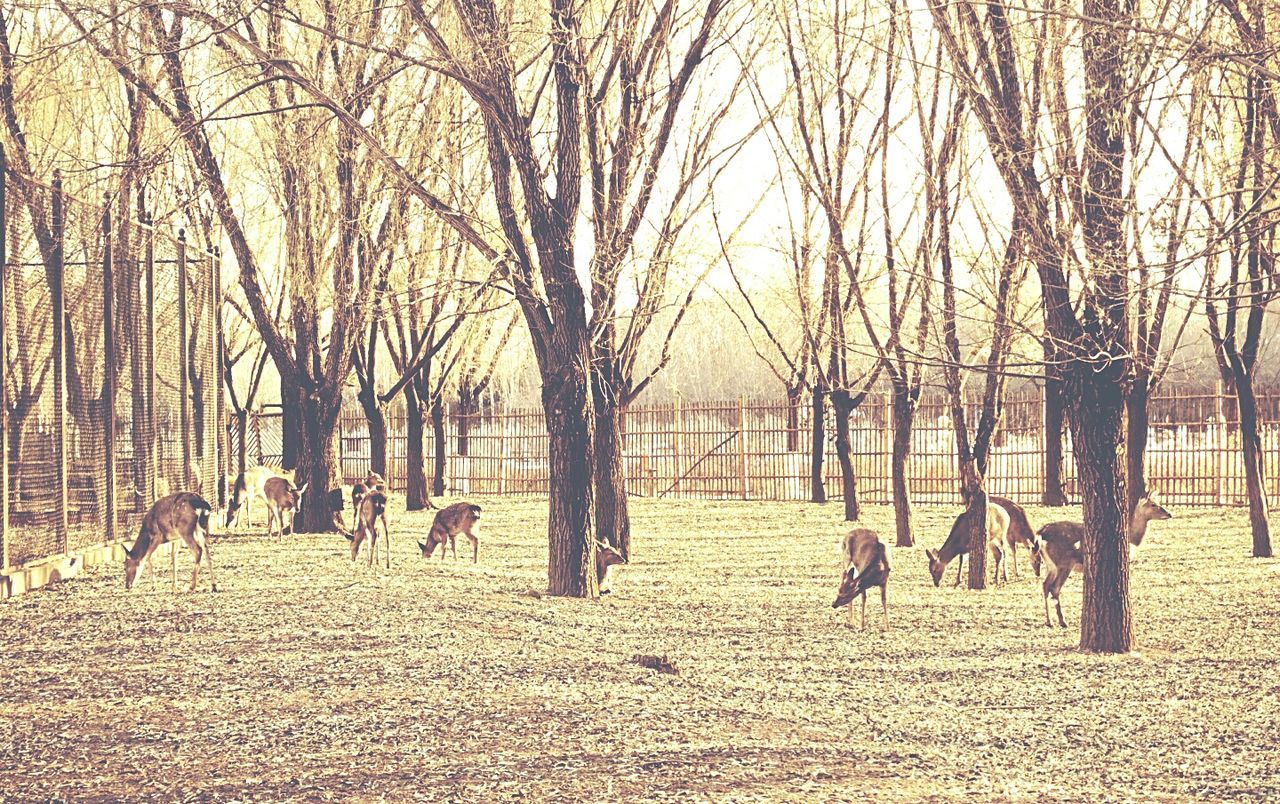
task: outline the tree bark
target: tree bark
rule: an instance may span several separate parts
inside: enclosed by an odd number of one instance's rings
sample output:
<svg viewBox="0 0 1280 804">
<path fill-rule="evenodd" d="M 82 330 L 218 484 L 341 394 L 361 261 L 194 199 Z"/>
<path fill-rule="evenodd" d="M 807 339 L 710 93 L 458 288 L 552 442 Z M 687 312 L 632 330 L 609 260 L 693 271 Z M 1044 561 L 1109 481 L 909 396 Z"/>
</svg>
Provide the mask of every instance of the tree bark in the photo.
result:
<svg viewBox="0 0 1280 804">
<path fill-rule="evenodd" d="M 857 521 L 860 516 L 860 507 L 857 494 L 857 480 L 852 458 L 850 435 L 849 418 L 854 408 L 853 399 L 847 390 L 833 391 L 831 396 L 836 426 L 836 451 L 841 470 L 843 500 L 846 521 Z"/>
<path fill-rule="evenodd" d="M 424 441 L 425 429 L 424 406 L 413 381 L 404 386 L 403 396 L 405 401 L 406 429 L 406 510 L 411 511 L 425 510 L 427 504 L 427 483 L 424 465 Z"/>
<path fill-rule="evenodd" d="M 555 596 L 598 597 L 599 591 L 595 568 L 594 529 L 592 520 L 594 496 L 594 457 L 593 429 L 594 410 L 590 399 L 585 328 L 579 349 L 570 364 L 544 374 L 543 398 L 545 422 L 548 434 L 549 481 L 549 594 Z"/>
<path fill-rule="evenodd" d="M 1273 556 L 1268 523 L 1269 510 L 1264 483 L 1264 454 L 1259 432 L 1257 408 L 1252 376 L 1238 363 L 1232 366 L 1235 372 L 1236 406 L 1239 418 L 1239 431 L 1241 440 L 1252 537 L 1252 557 L 1268 558 Z"/>
<path fill-rule="evenodd" d="M 910 452 L 910 442 L 917 399 L 907 384 L 895 381 L 892 385 L 892 402 L 893 424 L 892 447 L 892 496 L 895 513 L 896 546 L 908 547 L 913 546 L 912 519 L 907 462 Z"/>
<path fill-rule="evenodd" d="M 800 411 L 803 386 L 799 383 L 786 387 L 786 451 L 796 453 L 799 449 Z"/>
<path fill-rule="evenodd" d="M 369 470 L 385 478 L 387 474 L 387 450 L 388 430 L 384 405 L 380 402 L 372 388 L 362 388 L 357 396 L 365 415 L 370 446 L 370 461 Z"/>
<path fill-rule="evenodd" d="M 825 407 L 825 390 L 820 383 L 814 386 L 812 395 L 811 462 L 811 503 L 827 503 L 823 474 L 825 439 L 824 423 Z"/>
<path fill-rule="evenodd" d="M 1114 363 L 1110 371 L 1096 371 L 1094 365 L 1073 366 L 1073 376 L 1068 379 L 1068 396 L 1072 401 L 1070 417 L 1077 468 L 1084 506 L 1083 511 L 1086 536 L 1082 543 L 1084 587 L 1081 626 L 1081 649 L 1103 652 L 1129 652 L 1133 642 L 1129 590 L 1128 548 L 1126 543 L 1127 501 L 1124 482 L 1125 466 L 1121 446 L 1125 407 L 1123 384 Z"/>
<path fill-rule="evenodd" d="M 295 517 L 295 526 L 299 532 L 322 533 L 335 531 L 332 517 L 325 503 L 327 492 L 332 486 L 336 475 L 336 453 L 334 446 L 337 429 L 340 400 L 323 398 L 318 394 L 300 394 L 302 402 L 300 421 L 301 433 L 299 448 L 296 485 L 308 487 L 303 498 L 301 524 Z"/>
<path fill-rule="evenodd" d="M 1044 370 L 1044 410 L 1045 468 L 1042 504 L 1049 507 L 1062 507 L 1068 504 L 1064 489 L 1062 472 L 1064 459 L 1063 436 L 1066 425 L 1066 404 L 1060 367 L 1056 365 L 1051 352 L 1046 347 L 1046 362 Z"/>
<path fill-rule="evenodd" d="M 970 590 L 983 590 L 986 585 L 987 533 L 987 494 L 983 486 L 982 477 L 977 468 L 976 460 L 971 455 L 962 461 L 961 470 L 962 489 L 966 499 L 969 527 L 969 561 L 967 585 Z"/>
<path fill-rule="evenodd" d="M 622 441 L 622 410 L 618 405 L 603 401 L 598 394 L 595 398 L 595 429 L 594 433 L 596 534 L 600 540 L 617 548 L 624 557 L 630 558 L 630 524 Z"/>
<path fill-rule="evenodd" d="M 299 392 L 292 384 L 282 377 L 280 384 L 280 395 L 282 406 L 281 424 L 282 444 L 281 467 L 287 469 L 295 468 L 299 465 L 300 443 L 302 439 L 301 410 L 301 401 Z"/>
<path fill-rule="evenodd" d="M 446 483 L 445 479 L 447 450 L 447 439 L 445 425 L 445 412 L 442 394 L 438 394 L 433 397 L 431 408 L 431 417 L 433 429 L 433 471 L 432 494 L 438 497 L 445 495 Z"/>
</svg>

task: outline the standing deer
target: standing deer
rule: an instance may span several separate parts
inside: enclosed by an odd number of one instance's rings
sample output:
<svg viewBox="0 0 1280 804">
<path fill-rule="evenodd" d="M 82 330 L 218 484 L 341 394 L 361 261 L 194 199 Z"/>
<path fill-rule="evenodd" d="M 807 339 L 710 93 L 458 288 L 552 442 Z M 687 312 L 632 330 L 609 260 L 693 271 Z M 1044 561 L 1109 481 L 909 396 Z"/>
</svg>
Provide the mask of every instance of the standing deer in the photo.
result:
<svg viewBox="0 0 1280 804">
<path fill-rule="evenodd" d="M 953 559 L 959 557 L 955 586 L 960 585 L 960 571 L 963 565 L 963 556 L 969 551 L 970 512 L 967 508 L 955 520 L 947 538 L 939 550 L 926 550 L 931 575 L 935 586 L 939 586 L 943 574 L 948 563 Z M 987 532 L 987 545 L 995 561 L 993 577 L 998 579 L 998 574 L 1003 565 L 1003 545 L 1006 539 L 1010 521 L 1009 516 L 1002 507 L 988 503 L 986 516 Z"/>
<path fill-rule="evenodd" d="M 456 537 L 459 532 L 465 534 L 473 546 L 473 564 L 478 562 L 478 538 L 472 530 L 480 518 L 481 506 L 460 502 L 441 508 L 436 514 L 426 542 L 418 542 L 423 558 L 429 558 L 436 547 L 441 546 L 441 559 L 444 560 L 444 545 L 448 543 L 456 560 Z"/>
<path fill-rule="evenodd" d="M 850 531 L 844 538 L 843 547 L 846 569 L 835 599 L 832 605 L 833 609 L 848 606 L 849 626 L 852 626 L 853 613 L 852 600 L 856 597 L 861 597 L 861 630 L 865 630 L 866 591 L 877 585 L 880 589 L 885 628 L 889 628 L 887 610 L 887 580 L 891 571 L 885 546 L 873 530 L 858 528 Z"/>
<path fill-rule="evenodd" d="M 212 506 L 197 494 L 181 492 L 158 499 L 144 516 L 137 538 L 131 547 L 125 549 L 125 589 L 131 589 L 142 566 L 160 545 L 175 541 L 180 536 L 192 552 L 194 561 L 190 590 L 195 590 L 202 557 L 207 559 L 212 591 L 217 591 L 211 552 L 207 540 Z M 154 580 L 155 569 L 152 565 L 152 576 Z"/>
<path fill-rule="evenodd" d="M 1032 560 L 1037 569 L 1042 561 L 1047 565 L 1043 585 L 1043 592 L 1046 626 L 1052 626 L 1049 614 L 1049 597 L 1054 598 L 1060 627 L 1067 628 L 1062 612 L 1060 600 L 1060 590 L 1073 569 L 1084 566 L 1079 545 L 1084 535 L 1084 526 L 1078 523 L 1062 521 L 1047 524 L 1038 531 L 1039 539 L 1032 553 Z"/>
<path fill-rule="evenodd" d="M 266 483 L 273 478 L 282 478 L 292 483 L 295 479 L 295 469 L 286 470 L 274 465 L 259 465 L 247 469 L 236 477 L 226 516 L 226 527 L 231 528 L 234 519 L 237 527 L 240 523 L 239 510 L 244 507 L 245 523 L 251 525 L 253 503 L 254 499 L 261 499 L 267 508 L 270 518 L 270 503 L 266 493 Z"/>
<path fill-rule="evenodd" d="M 1030 552 L 1034 548 L 1036 541 L 1035 532 L 1029 521 L 1025 509 L 1013 501 L 1003 497 L 995 496 L 988 496 L 989 503 L 996 505 L 1003 509 L 1009 518 L 1009 526 L 1006 538 L 1015 578 L 1018 578 L 1017 557 L 1017 549 L 1020 544 Z M 1038 578 L 1039 568 L 1038 564 L 1033 567 Z"/>
<path fill-rule="evenodd" d="M 1131 559 L 1136 553 L 1136 548 L 1142 543 L 1150 522 L 1166 520 L 1173 518 L 1172 514 L 1155 501 L 1155 491 L 1140 499 L 1131 518 L 1126 534 L 1126 538 L 1130 545 Z M 1078 546 L 1083 539 L 1084 529 L 1081 523 L 1053 523 L 1059 525 L 1069 524 L 1074 526 L 1070 532 L 1074 540 L 1071 544 Z M 1041 558 L 1033 549 L 1032 558 L 1032 566 L 1039 577 Z"/>
<path fill-rule="evenodd" d="M 292 517 L 300 510 L 302 497 L 306 490 L 307 484 L 295 488 L 289 479 L 281 477 L 271 477 L 264 482 L 264 494 L 268 508 L 267 536 L 275 532 L 280 539 L 284 535 L 286 516 L 292 533 Z M 278 530 L 273 530 L 273 523 L 278 525 Z"/>
<path fill-rule="evenodd" d="M 383 491 L 371 490 L 360 497 L 356 510 L 356 530 L 346 537 L 351 541 L 351 552 L 352 562 L 356 561 L 360 547 L 365 538 L 369 538 L 369 566 L 371 567 L 376 557 L 378 536 L 377 521 L 384 515 L 387 499 Z M 386 567 L 390 569 L 390 555 L 389 532 L 384 540 L 386 556 Z"/>
<path fill-rule="evenodd" d="M 614 547 L 604 541 L 596 540 L 596 567 L 599 595 L 611 594 L 611 567 L 617 565 L 624 565 L 628 563 L 627 559 Z"/>
</svg>

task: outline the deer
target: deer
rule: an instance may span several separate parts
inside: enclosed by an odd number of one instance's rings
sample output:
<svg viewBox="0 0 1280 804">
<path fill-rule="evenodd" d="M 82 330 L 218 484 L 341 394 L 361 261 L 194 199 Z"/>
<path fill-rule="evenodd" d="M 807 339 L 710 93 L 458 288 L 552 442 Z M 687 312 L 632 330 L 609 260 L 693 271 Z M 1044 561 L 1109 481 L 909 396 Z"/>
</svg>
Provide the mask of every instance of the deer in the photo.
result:
<svg viewBox="0 0 1280 804">
<path fill-rule="evenodd" d="M 364 480 L 353 483 L 349 491 L 357 529 L 359 525 L 360 504 L 363 497 L 372 491 L 381 491 L 385 497 L 387 493 L 387 484 L 379 473 L 370 471 Z M 353 532 L 345 526 L 344 517 L 346 494 L 343 487 L 329 490 L 326 499 L 334 527 L 350 540 Z M 384 533 L 389 532 L 384 511 L 381 517 Z"/>
<path fill-rule="evenodd" d="M 181 492 L 158 499 L 144 515 L 137 538 L 131 547 L 125 549 L 125 589 L 131 589 L 141 568 L 159 546 L 180 537 L 192 552 L 194 561 L 189 591 L 195 591 L 202 557 L 207 561 L 212 591 L 216 592 L 217 588 L 211 552 L 207 539 L 209 532 L 209 519 L 213 511 L 212 506 L 199 495 L 188 492 Z M 155 569 L 152 564 L 151 574 L 154 583 Z M 176 576 L 173 585 L 176 592 Z"/>
<path fill-rule="evenodd" d="M 963 555 L 968 553 L 969 521 L 970 510 L 966 509 L 956 519 L 946 540 L 939 550 L 926 550 L 930 571 L 935 587 L 939 585 L 947 564 L 954 558 L 960 557 L 954 587 L 960 584 L 960 572 L 963 565 Z M 987 523 L 987 544 L 996 563 L 995 568 L 996 578 L 1002 566 L 1003 550 L 1001 545 L 1005 542 L 1010 520 L 1008 515 L 1002 507 L 988 503 L 986 519 Z"/>
<path fill-rule="evenodd" d="M 1009 525 L 1006 537 L 1006 542 L 1009 549 L 1009 555 L 1013 565 L 1014 577 L 1018 578 L 1017 555 L 1018 545 L 1024 546 L 1029 552 L 1033 550 L 1036 543 L 1036 535 L 1025 511 L 1021 506 L 1009 499 L 997 496 L 988 496 L 988 502 L 1002 508 L 1009 517 Z M 1041 574 L 1037 563 L 1033 568 L 1037 577 Z"/>
<path fill-rule="evenodd" d="M 441 546 L 441 560 L 444 561 L 444 547 L 447 542 L 451 549 L 456 560 L 456 535 L 461 532 L 466 535 L 473 547 L 473 564 L 478 562 L 478 538 L 472 531 L 480 517 L 481 510 L 480 506 L 463 502 L 458 502 L 445 507 L 437 511 L 426 542 L 418 542 L 424 560 L 429 559 L 436 546 Z"/>
<path fill-rule="evenodd" d="M 1136 555 L 1136 548 L 1140 546 L 1145 536 L 1150 522 L 1172 519 L 1173 515 L 1156 501 L 1156 492 L 1152 491 L 1138 501 L 1126 531 L 1126 540 L 1130 546 L 1131 558 Z M 1081 523 L 1053 523 L 1058 525 L 1071 524 L 1075 527 L 1070 531 L 1074 539 L 1073 545 L 1078 546 L 1083 539 L 1084 527 Z M 1032 555 L 1032 565 L 1038 577 L 1040 573 L 1040 556 L 1033 550 Z"/>
<path fill-rule="evenodd" d="M 870 588 L 879 586 L 880 590 L 885 629 L 889 627 L 887 608 L 887 581 L 891 571 L 886 548 L 874 531 L 863 528 L 854 528 L 843 539 L 843 550 L 845 561 L 845 571 L 835 599 L 832 604 L 833 610 L 847 605 L 850 628 L 852 627 L 853 613 L 852 601 L 856 597 L 861 597 L 861 631 L 866 629 L 866 592 Z"/>
<path fill-rule="evenodd" d="M 386 494 L 378 490 L 369 490 L 360 496 L 356 509 L 356 530 L 346 537 L 351 543 L 351 556 L 353 563 L 356 562 L 361 544 L 367 537 L 370 542 L 368 564 L 371 568 L 376 558 L 378 534 L 377 523 L 380 517 L 384 516 L 387 502 Z M 390 555 L 389 532 L 384 540 L 386 556 L 386 568 L 391 569 Z"/>
<path fill-rule="evenodd" d="M 246 522 L 251 524 L 253 503 L 254 499 L 261 499 L 268 509 L 269 521 L 270 525 L 270 503 L 265 492 L 267 481 L 273 478 L 281 478 L 293 483 L 296 478 L 296 470 L 290 469 L 286 470 L 274 465 L 265 464 L 252 467 L 237 475 L 228 506 L 225 526 L 231 528 L 233 521 L 239 526 L 239 511 L 243 505 Z"/>
<path fill-rule="evenodd" d="M 286 515 L 289 522 L 288 527 L 292 533 L 292 516 L 300 510 L 302 498 L 308 484 L 295 488 L 292 481 L 283 477 L 271 477 L 266 480 L 263 489 L 268 511 L 267 533 L 269 537 L 275 532 L 279 539 L 284 537 Z M 273 524 L 278 524 L 278 530 L 273 530 Z"/>
<path fill-rule="evenodd" d="M 1032 552 L 1032 560 L 1037 569 L 1042 562 L 1047 565 L 1042 588 L 1044 602 L 1046 626 L 1052 627 L 1049 612 L 1049 597 L 1054 598 L 1059 624 L 1063 629 L 1067 627 L 1061 608 L 1060 590 L 1073 569 L 1084 566 L 1079 545 L 1084 535 L 1084 527 L 1080 523 L 1061 521 L 1047 524 L 1038 531 L 1038 541 Z"/>
<path fill-rule="evenodd" d="M 616 548 L 604 541 L 596 539 L 596 568 L 599 594 L 603 596 L 611 593 L 611 568 L 616 565 L 624 565 L 628 563 L 627 559 Z"/>
</svg>

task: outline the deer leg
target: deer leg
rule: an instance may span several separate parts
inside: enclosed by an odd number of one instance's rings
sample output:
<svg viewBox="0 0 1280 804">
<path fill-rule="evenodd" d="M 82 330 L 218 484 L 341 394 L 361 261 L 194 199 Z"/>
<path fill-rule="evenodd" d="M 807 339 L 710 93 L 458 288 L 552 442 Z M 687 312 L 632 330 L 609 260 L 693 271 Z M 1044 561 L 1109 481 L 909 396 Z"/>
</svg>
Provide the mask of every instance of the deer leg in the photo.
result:
<svg viewBox="0 0 1280 804">
<path fill-rule="evenodd" d="M 378 536 L 376 527 L 376 523 L 370 535 L 370 549 L 368 552 L 368 565 L 371 569 L 377 552 L 377 540 Z"/>
<path fill-rule="evenodd" d="M 176 546 L 173 542 L 169 542 L 170 547 L 171 573 L 173 591 L 177 592 L 176 552 Z"/>
<path fill-rule="evenodd" d="M 206 538 L 204 544 L 204 553 L 208 566 L 208 570 L 211 582 L 211 592 L 217 592 L 216 577 L 215 579 L 211 547 Z"/>
<path fill-rule="evenodd" d="M 478 563 L 478 539 L 475 535 L 467 534 L 473 548 L 473 564 Z"/>
<path fill-rule="evenodd" d="M 866 594 L 865 590 L 860 594 L 861 602 L 861 619 L 860 630 L 865 631 Z"/>
<path fill-rule="evenodd" d="M 889 626 L 889 622 L 887 610 L 887 584 L 881 584 L 881 596 L 885 630 L 888 630 Z"/>
<path fill-rule="evenodd" d="M 198 579 L 198 574 L 201 562 L 203 558 L 203 551 L 197 543 L 193 542 L 189 544 L 193 557 L 193 566 L 190 586 L 188 592 L 195 592 Z"/>
<path fill-rule="evenodd" d="M 1060 627 L 1065 628 L 1068 626 L 1064 619 L 1061 607 L 1060 595 L 1061 589 L 1070 573 L 1070 569 L 1065 569 L 1058 577 L 1055 581 L 1054 588 L 1054 596 L 1057 614 Z"/>
<path fill-rule="evenodd" d="M 957 570 L 955 583 L 952 585 L 957 587 L 960 585 L 961 579 L 961 569 L 963 566 L 964 558 L 964 554 L 962 553 L 957 556 Z"/>
<path fill-rule="evenodd" d="M 457 557 L 456 554 L 456 535 L 451 533 L 450 540 L 450 545 L 452 557 L 456 562 Z"/>
<path fill-rule="evenodd" d="M 1015 542 L 1010 545 L 1010 550 L 1015 580 L 1019 578 L 1017 559 L 1017 546 Z"/>
</svg>

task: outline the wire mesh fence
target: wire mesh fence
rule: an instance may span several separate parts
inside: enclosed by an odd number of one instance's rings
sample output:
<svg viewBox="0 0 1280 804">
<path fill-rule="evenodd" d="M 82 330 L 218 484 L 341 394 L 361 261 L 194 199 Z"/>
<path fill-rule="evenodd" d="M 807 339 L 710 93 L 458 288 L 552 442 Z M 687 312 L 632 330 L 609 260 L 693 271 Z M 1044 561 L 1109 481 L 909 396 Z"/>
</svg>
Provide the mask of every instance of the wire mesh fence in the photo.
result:
<svg viewBox="0 0 1280 804">
<path fill-rule="evenodd" d="M 2 206 L 0 241 L 4 244 L 2 318 L 4 453 L 0 464 L 7 478 L 0 485 L 0 568 L 5 569 L 121 539 L 131 539 L 147 507 L 158 497 L 179 489 L 209 494 L 221 464 L 217 454 L 220 385 L 215 378 L 217 364 L 215 255 L 190 251 L 182 240 L 128 216 L 119 199 L 85 200 L 63 192 L 57 179 L 49 186 L 11 173 L 0 163 Z"/>
<path fill-rule="evenodd" d="M 811 500 L 815 429 L 821 444 L 820 482 L 828 499 L 841 500 L 841 470 L 836 451 L 834 418 L 830 408 L 816 429 L 811 405 L 774 401 L 735 401 L 633 405 L 623 416 L 624 465 L 628 492 L 632 496 L 778 500 Z M 1189 505 L 1237 505 L 1247 503 L 1239 429 L 1234 422 L 1234 398 L 1222 389 L 1188 390 L 1169 388 L 1149 400 L 1150 432 L 1146 461 L 1148 484 L 1159 489 L 1165 502 Z M 448 494 L 544 495 L 548 488 L 547 434 L 541 409 L 494 409 L 445 417 L 445 486 Z M 1008 395 L 992 445 L 986 477 L 988 491 L 1030 504 L 1042 500 L 1046 474 L 1044 400 L 1038 388 Z M 948 401 L 928 396 L 916 406 L 906 469 L 912 500 L 927 504 L 959 504 L 958 463 Z M 850 451 L 859 499 L 870 504 L 892 501 L 892 399 L 887 393 L 872 393 L 850 416 Z M 363 412 L 354 407 L 340 417 L 338 443 L 339 472 L 347 484 L 363 478 L 370 466 L 369 430 Z M 1267 493 L 1280 496 L 1280 391 L 1258 392 Z M 282 428 L 279 413 L 251 414 L 245 424 L 250 447 L 245 463 L 279 462 Z M 405 489 L 407 424 L 401 407 L 387 412 L 388 482 L 393 489 Z M 1069 501 L 1080 501 L 1069 431 L 1063 437 L 1062 485 Z M 425 476 L 431 479 L 435 445 L 430 421 L 423 426 Z M 980 407 L 975 402 L 966 408 L 972 433 Z M 227 430 L 234 435 L 238 425 L 232 419 Z"/>
</svg>

